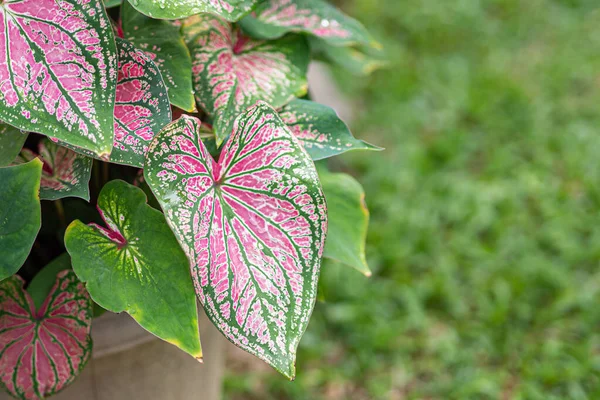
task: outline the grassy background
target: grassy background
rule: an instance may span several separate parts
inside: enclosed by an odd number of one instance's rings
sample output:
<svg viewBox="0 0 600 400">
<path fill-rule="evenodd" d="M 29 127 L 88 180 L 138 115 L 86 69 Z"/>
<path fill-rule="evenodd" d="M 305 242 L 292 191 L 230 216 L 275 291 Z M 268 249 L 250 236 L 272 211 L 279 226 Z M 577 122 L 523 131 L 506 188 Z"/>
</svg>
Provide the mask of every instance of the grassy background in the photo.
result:
<svg viewBox="0 0 600 400">
<path fill-rule="evenodd" d="M 267 369 L 231 370 L 226 383 L 227 399 L 545 399 L 600 399 L 600 88 L 600 6 L 597 1 L 571 0 L 346 0 L 341 7 L 367 25 L 386 47 L 392 65 L 367 79 L 356 79 L 338 70 L 339 85 L 357 104 L 357 117 L 352 126 L 356 135 L 387 148 L 387 152 L 349 155 L 333 161 L 335 168 L 351 172 L 363 183 L 372 215 L 367 255 L 375 276 L 368 280 L 352 270 L 331 264 L 324 265 L 320 301 L 300 349 L 297 382 L 291 383 Z"/>
</svg>

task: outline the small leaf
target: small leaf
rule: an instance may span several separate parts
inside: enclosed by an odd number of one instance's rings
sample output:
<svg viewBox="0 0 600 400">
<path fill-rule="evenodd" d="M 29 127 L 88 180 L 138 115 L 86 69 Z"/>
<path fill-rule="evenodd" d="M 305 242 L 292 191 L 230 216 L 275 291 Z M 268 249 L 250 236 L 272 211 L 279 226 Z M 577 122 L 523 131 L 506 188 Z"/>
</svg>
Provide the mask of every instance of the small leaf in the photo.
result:
<svg viewBox="0 0 600 400">
<path fill-rule="evenodd" d="M 42 163 L 38 158 L 28 163 L 16 166 L 0 168 L 0 281 L 16 273 L 26 260 L 41 226 L 41 211 L 39 193 L 42 168 Z"/>
<path fill-rule="evenodd" d="M 297 96 L 305 94 L 307 89 L 306 74 L 309 59 L 308 48 L 304 38 L 291 35 L 275 41 L 267 42 L 250 39 L 225 21 L 210 15 L 199 15 L 184 21 L 184 32 L 193 60 L 193 78 L 196 95 L 203 109 L 213 117 L 218 146 L 231 132 L 233 122 L 240 112 L 253 105 L 259 100 L 263 100 L 275 107 L 281 107 Z"/>
<path fill-rule="evenodd" d="M 380 148 L 354 138 L 347 126 L 332 108 L 310 101 L 297 99 L 291 102 L 280 110 L 280 116 L 303 145 L 314 161 L 334 156 L 351 150 L 381 150 Z"/>
<path fill-rule="evenodd" d="M 158 67 L 167 86 L 170 103 L 189 112 L 195 111 L 195 100 L 193 92 L 191 71 L 192 65 L 191 56 L 180 32 L 180 28 L 167 21 L 149 18 L 135 10 L 129 3 L 125 2 L 121 9 L 121 18 L 124 37 L 139 49 L 143 50 Z"/>
<path fill-rule="evenodd" d="M 60 146 L 46 137 L 39 142 L 38 147 L 39 155 L 43 162 L 40 192 L 40 198 L 44 200 L 55 200 L 67 197 L 79 197 L 89 202 L 89 182 L 91 174 L 92 164 L 92 159 Z M 39 156 L 28 149 L 24 148 L 21 153 L 17 162 L 29 162 Z"/>
<path fill-rule="evenodd" d="M 361 185 L 352 176 L 341 173 L 331 173 L 325 170 L 319 170 L 319 174 L 328 207 L 329 230 L 324 252 L 324 256 L 341 262 L 356 269 L 367 276 L 371 276 L 371 272 L 368 266 L 365 255 L 365 245 L 369 220 L 369 213 L 364 200 L 365 195 Z"/>
<path fill-rule="evenodd" d="M 104 0 L 105 7 L 108 8 L 116 7 L 122 4 L 123 0 Z"/>
<path fill-rule="evenodd" d="M 198 359 L 202 357 L 198 328 L 197 309 L 193 286 L 187 268 L 188 262 L 168 226 L 162 213 L 150 207 L 142 190 L 117 179 L 105 185 L 99 196 L 98 208 L 106 224 L 106 228 L 94 224 L 86 225 L 76 220 L 69 226 L 65 235 L 65 245 L 72 259 L 73 269 L 81 280 L 87 283 L 87 288 L 94 301 L 107 310 L 118 313 L 125 310 L 145 329 L 162 339 L 180 348 Z"/>
<path fill-rule="evenodd" d="M 13 163 L 15 159 L 20 152 L 29 134 L 20 131 L 20 130 L 9 125 L 0 122 L 0 167 L 8 166 L 9 164 Z"/>
<path fill-rule="evenodd" d="M 176 1 L 160 0 L 130 0 L 131 4 L 142 13 L 150 17 L 158 19 L 179 19 L 202 13 L 209 13 L 218 15 L 230 21 L 236 21 L 251 10 L 259 0 L 180 0 Z"/>
<path fill-rule="evenodd" d="M 48 264 L 36 274 L 26 289 L 30 295 L 34 303 L 35 308 L 38 309 L 42 307 L 43 303 L 53 288 L 58 274 L 65 270 L 72 270 L 68 253 L 64 253 L 56 258 Z"/>
<path fill-rule="evenodd" d="M 117 59 L 112 28 L 101 0 L 4 0 L 0 7 L 0 41 L 6 48 L 0 54 L 0 119 L 23 130 L 38 132 L 93 152 L 102 158 L 107 158 L 112 149 L 113 133 L 113 109 L 114 103 Z"/>
<path fill-rule="evenodd" d="M 157 136 L 149 151 L 145 171 L 146 180 L 161 204 L 168 222 L 189 258 L 197 294 L 212 322 L 231 342 L 262 359 L 289 378 L 294 378 L 296 350 L 315 303 L 318 278 L 327 225 L 325 201 L 313 162 L 273 109 L 265 103 L 260 102 L 239 116 L 234 125 L 234 132 L 225 145 L 217 164 L 200 139 L 200 120 L 185 116 L 172 123 Z"/>
<path fill-rule="evenodd" d="M 6 391 L 16 398 L 26 400 L 41 399 L 56 394 L 73 382 L 90 358 L 92 347 L 90 332 L 92 316 L 92 302 L 84 286 L 72 271 L 62 271 L 56 278 L 53 288 L 40 308 L 36 311 L 32 298 L 23 288 L 24 281 L 16 275 L 0 283 L 0 380 Z"/>
<path fill-rule="evenodd" d="M 263 39 L 272 39 L 280 37 L 289 32 L 301 32 L 308 33 L 327 41 L 333 45 L 340 46 L 345 46 L 357 44 L 373 45 L 374 41 L 362 24 L 342 12 L 324 0 L 266 0 L 258 5 L 252 14 L 241 21 L 242 28 L 252 36 Z"/>
</svg>

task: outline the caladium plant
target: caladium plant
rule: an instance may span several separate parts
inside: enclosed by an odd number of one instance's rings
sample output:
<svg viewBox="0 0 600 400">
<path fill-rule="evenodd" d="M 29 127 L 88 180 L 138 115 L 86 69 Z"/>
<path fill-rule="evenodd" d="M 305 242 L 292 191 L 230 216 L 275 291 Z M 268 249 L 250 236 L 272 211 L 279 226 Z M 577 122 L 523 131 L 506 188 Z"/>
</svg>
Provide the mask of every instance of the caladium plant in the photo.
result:
<svg viewBox="0 0 600 400">
<path fill-rule="evenodd" d="M 310 59 L 322 53 L 348 54 L 367 47 L 380 51 L 364 27 L 323 0 L 104 0 L 0 0 L 0 309 L 0 386 L 18 399 L 43 399 L 69 386 L 92 355 L 92 308 L 127 313 L 148 331 L 202 360 L 196 300 L 227 339 L 294 379 L 296 349 L 307 326 L 317 298 L 318 279 L 323 257 L 331 258 L 370 276 L 365 254 L 368 213 L 360 183 L 347 174 L 329 172 L 327 159 L 349 151 L 380 150 L 355 137 L 332 109 L 312 101 L 306 75 Z"/>
</svg>

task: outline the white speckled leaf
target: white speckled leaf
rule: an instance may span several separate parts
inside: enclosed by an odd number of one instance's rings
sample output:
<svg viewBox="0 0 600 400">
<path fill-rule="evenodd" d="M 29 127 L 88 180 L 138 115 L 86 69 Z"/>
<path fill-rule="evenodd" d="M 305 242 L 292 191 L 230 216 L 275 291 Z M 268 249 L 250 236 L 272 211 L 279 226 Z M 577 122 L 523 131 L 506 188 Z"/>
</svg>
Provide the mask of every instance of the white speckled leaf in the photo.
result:
<svg viewBox="0 0 600 400">
<path fill-rule="evenodd" d="M 131 4 L 137 9 L 144 14 L 156 19 L 179 19 L 201 13 L 210 13 L 218 15 L 230 21 L 236 21 L 243 16 L 248 13 L 259 0 L 130 0 Z"/>
<path fill-rule="evenodd" d="M 219 145 L 231 132 L 233 121 L 245 109 L 260 100 L 265 101 L 275 107 L 281 107 L 297 96 L 305 94 L 307 89 L 306 74 L 309 58 L 308 48 L 304 39 L 298 36 L 287 36 L 279 40 L 267 42 L 255 40 L 245 36 L 227 22 L 217 17 L 209 15 L 193 16 L 184 22 L 184 34 L 192 55 L 193 65 L 193 79 L 196 95 L 202 108 L 213 117 L 216 136 Z"/>
<path fill-rule="evenodd" d="M 91 174 L 92 164 L 92 159 L 61 146 L 55 143 L 48 138 L 44 138 L 38 145 L 38 155 L 28 149 L 23 149 L 16 163 L 29 162 L 39 156 L 43 163 L 40 190 L 40 199 L 45 200 L 55 200 L 67 197 L 78 197 L 88 201 L 89 199 L 89 182 Z"/>
<path fill-rule="evenodd" d="M 170 103 L 184 110 L 191 112 L 195 110 L 195 100 L 192 85 L 192 76 L 191 72 L 192 64 L 190 54 L 180 32 L 180 28 L 169 21 L 152 19 L 137 11 L 126 1 L 121 8 L 121 20 L 124 37 L 139 49 L 143 50 L 154 62 L 160 70 L 168 89 Z"/>
<path fill-rule="evenodd" d="M 263 101 L 240 115 L 234 125 L 234 132 L 223 148 L 218 163 L 210 156 L 200 137 L 200 122 L 195 118 L 183 117 L 168 126 L 155 139 L 148 154 L 145 170 L 146 181 L 161 204 L 168 222 L 188 257 L 198 296 L 212 322 L 231 342 L 262 359 L 289 378 L 294 378 L 296 350 L 301 337 L 307 326 L 315 303 L 317 284 L 327 227 L 326 204 L 313 162 L 273 109 Z"/>
<path fill-rule="evenodd" d="M 255 37 L 270 39 L 280 37 L 288 32 L 304 32 L 316 36 L 337 46 L 344 46 L 357 44 L 370 45 L 375 43 L 362 24 L 342 12 L 324 0 L 266 0 L 258 5 L 252 14 L 241 21 L 242 28 Z"/>
<path fill-rule="evenodd" d="M 113 134 L 113 110 L 115 94 L 117 58 L 112 28 L 101 0 L 4 0 L 0 6 L 0 119 L 23 130 L 38 132 L 93 152 L 103 158 L 107 158 L 112 150 Z"/>
</svg>

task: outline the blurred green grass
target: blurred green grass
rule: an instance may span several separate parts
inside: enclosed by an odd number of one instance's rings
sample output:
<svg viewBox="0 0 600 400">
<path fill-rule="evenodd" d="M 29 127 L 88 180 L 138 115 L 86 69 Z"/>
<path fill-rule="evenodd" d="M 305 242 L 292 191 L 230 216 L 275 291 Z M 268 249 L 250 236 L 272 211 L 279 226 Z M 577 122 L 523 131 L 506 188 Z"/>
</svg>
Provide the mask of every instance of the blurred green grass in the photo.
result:
<svg viewBox="0 0 600 400">
<path fill-rule="evenodd" d="M 310 327 L 301 344 L 296 382 L 291 383 L 271 372 L 231 371 L 226 383 L 227 399 L 600 399 L 600 17 L 600 5 L 597 1 L 559 0 L 346 0 L 341 7 L 367 25 L 383 43 L 391 61 L 390 67 L 364 80 L 336 71 L 340 86 L 358 106 L 353 128 L 355 135 L 387 148 L 386 152 L 343 156 L 331 165 L 354 175 L 363 183 L 372 215 L 367 254 L 375 276 L 368 280 L 352 270 L 332 264 L 324 265 L 321 283 L 322 302 L 318 303 Z"/>
</svg>

